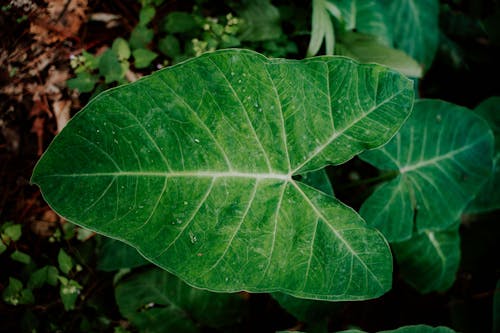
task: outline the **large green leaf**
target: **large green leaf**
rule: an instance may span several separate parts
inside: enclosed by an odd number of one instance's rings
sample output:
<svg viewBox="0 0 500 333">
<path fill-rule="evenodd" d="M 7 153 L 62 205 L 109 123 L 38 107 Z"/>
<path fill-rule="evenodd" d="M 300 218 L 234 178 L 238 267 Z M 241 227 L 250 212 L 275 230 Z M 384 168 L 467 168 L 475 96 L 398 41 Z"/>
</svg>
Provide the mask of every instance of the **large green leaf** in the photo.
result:
<svg viewBox="0 0 500 333">
<path fill-rule="evenodd" d="M 141 273 L 137 273 L 131 277 L 119 283 L 115 290 L 115 297 L 121 314 L 129 320 L 142 332 L 160 333 L 165 332 L 199 332 L 199 325 L 205 325 L 211 327 L 222 327 L 236 322 L 241 318 L 245 308 L 245 302 L 239 294 L 221 294 L 208 292 L 190 287 L 174 276 L 159 269 L 151 269 Z"/>
<path fill-rule="evenodd" d="M 381 5 L 377 0 L 356 0 L 356 23 L 355 27 L 357 32 L 369 34 L 373 36 L 381 43 L 386 46 L 392 46 L 392 32 L 388 27 L 386 14 Z"/>
<path fill-rule="evenodd" d="M 434 327 L 426 325 L 411 325 L 409 326 L 405 326 L 392 330 L 378 331 L 378 333 L 454 333 L 455 331 L 447 327 L 442 326 Z M 365 332 L 360 330 L 354 329 L 349 330 L 345 330 L 336 333 L 363 333 Z M 281 331 L 284 332 L 293 332 L 291 331 Z"/>
<path fill-rule="evenodd" d="M 494 164 L 494 168 L 492 173 L 483 186 L 475 199 L 472 201 L 467 209 L 467 212 L 476 213 L 490 211 L 497 209 L 500 209 L 500 153 L 500 97 L 493 97 L 484 101 L 473 110 L 479 115 L 484 119 L 485 119 L 492 130 L 495 137 L 495 146 L 493 162 Z"/>
<path fill-rule="evenodd" d="M 239 50 L 227 50 L 201 56 L 138 81 L 103 93 L 78 114 L 55 139 L 36 167 L 31 181 L 40 185 L 45 199 L 53 209 L 70 221 L 124 241 L 136 247 L 145 257 L 195 286 L 220 291 L 286 292 L 301 297 L 330 300 L 375 298 L 391 287 L 391 256 L 387 243 L 380 233 L 368 227 L 358 214 L 332 197 L 295 180 L 293 176 L 321 168 L 328 163 L 341 164 L 365 149 L 382 145 L 396 132 L 408 115 L 412 105 L 413 91 L 411 82 L 400 74 L 376 65 L 360 65 L 349 59 L 338 57 L 322 57 L 298 61 L 266 58 L 254 52 Z"/>
<path fill-rule="evenodd" d="M 361 205 L 360 213 L 370 225 L 378 227 L 390 242 L 408 240 L 412 235 L 414 226 L 419 233 L 425 230 L 444 230 L 458 220 L 466 207 L 479 190 L 484 181 L 491 174 L 493 139 L 492 134 L 488 126 L 481 118 L 464 108 L 438 100 L 423 100 L 415 103 L 414 110 L 411 116 L 394 138 L 384 147 L 364 153 L 360 157 L 382 170 L 399 171 L 399 176 L 381 186 Z"/>
<path fill-rule="evenodd" d="M 398 264 L 400 268 L 400 273 L 404 280 L 422 293 L 427 293 L 433 291 L 444 291 L 451 287 L 454 282 L 460 261 L 460 239 L 457 225 L 445 231 L 425 231 L 419 234 L 415 234 L 412 238 L 404 242 L 392 244 Z"/>
<path fill-rule="evenodd" d="M 414 58 L 428 69 L 432 63 L 439 43 L 439 29 L 438 25 L 439 7 L 439 0 L 378 0 L 386 14 L 389 29 L 392 33 L 393 41 L 395 47 L 402 50 Z M 371 33 L 366 30 L 362 32 Z"/>
</svg>

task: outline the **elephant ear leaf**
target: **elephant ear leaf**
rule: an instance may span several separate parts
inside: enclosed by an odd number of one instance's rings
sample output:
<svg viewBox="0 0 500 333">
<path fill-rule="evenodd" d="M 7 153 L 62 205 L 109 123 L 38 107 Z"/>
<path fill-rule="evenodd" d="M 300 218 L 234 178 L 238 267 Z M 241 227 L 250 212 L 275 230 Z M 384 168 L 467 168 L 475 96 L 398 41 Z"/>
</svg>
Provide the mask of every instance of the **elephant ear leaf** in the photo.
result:
<svg viewBox="0 0 500 333">
<path fill-rule="evenodd" d="M 362 65 L 343 57 L 318 57 L 301 61 L 267 58 L 251 51 L 226 50 L 207 54 L 158 72 L 137 82 L 104 92 L 79 113 L 54 140 L 35 168 L 32 181 L 40 186 L 45 199 L 54 210 L 74 223 L 123 241 L 137 248 L 144 257 L 194 286 L 214 291 L 285 292 L 299 297 L 328 300 L 363 299 L 377 297 L 389 289 L 391 284 L 392 260 L 388 244 L 379 232 L 367 226 L 359 215 L 332 197 L 296 180 L 298 175 L 319 169 L 328 164 L 341 164 L 366 149 L 381 146 L 393 136 L 410 113 L 413 102 L 413 83 L 400 74 L 378 65 Z"/>
<path fill-rule="evenodd" d="M 400 174 L 394 179 L 381 185 L 362 205 L 360 213 L 369 224 L 381 230 L 390 242 L 398 242 L 410 239 L 414 230 L 418 233 L 426 231 L 441 231 L 447 229 L 458 220 L 470 201 L 474 198 L 492 171 L 493 135 L 486 122 L 469 110 L 459 106 L 438 100 L 421 100 L 416 102 L 412 115 L 395 137 L 385 146 L 362 154 L 361 158 L 382 170 L 395 171 Z"/>
</svg>

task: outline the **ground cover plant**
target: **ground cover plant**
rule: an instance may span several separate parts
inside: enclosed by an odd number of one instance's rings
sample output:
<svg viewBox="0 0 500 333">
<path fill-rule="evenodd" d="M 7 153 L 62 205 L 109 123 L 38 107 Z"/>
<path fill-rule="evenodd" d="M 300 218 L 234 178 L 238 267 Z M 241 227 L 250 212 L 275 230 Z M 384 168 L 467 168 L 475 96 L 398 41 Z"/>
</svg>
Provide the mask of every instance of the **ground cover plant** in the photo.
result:
<svg viewBox="0 0 500 333">
<path fill-rule="evenodd" d="M 1 329 L 28 331 L 202 332 L 300 331 L 307 332 L 414 332 L 495 331 L 498 327 L 498 262 L 487 261 L 485 253 L 497 253 L 498 168 L 500 92 L 474 77 L 483 71 L 497 71 L 496 3 L 470 6 L 466 2 L 357 0 L 343 1 L 314 0 L 310 3 L 261 0 L 177 3 L 145 0 L 135 3 L 131 13 L 118 1 L 118 8 L 82 2 L 23 5 L 14 1 L 2 8 L 21 28 L 26 24 L 46 54 L 71 42 L 58 26 L 51 41 L 39 39 L 47 22 L 67 25 L 70 18 L 80 17 L 79 25 L 70 27 L 77 33 L 98 23 L 108 31 L 125 24 L 129 33 L 112 32 L 102 47 L 83 46 L 64 59 L 67 75 L 52 76 L 34 100 L 32 133 L 37 134 L 36 153 L 24 177 L 29 198 L 16 209 L 7 208 L 12 199 L 3 196 L 0 255 L 4 268 L 1 275 L 2 313 L 17 319 Z M 19 58 L 8 57 L 8 76 L 29 77 Z M 471 79 L 468 89 L 448 86 L 450 75 Z M 8 142 L 6 158 L 15 153 L 16 143 Z M 2 122 L 3 136 L 11 130 L 7 116 Z M 7 96 L 15 96 L 15 86 L 1 90 Z M 45 141 L 51 121 L 56 135 Z M 134 19 L 120 22 L 114 11 Z"/>
</svg>

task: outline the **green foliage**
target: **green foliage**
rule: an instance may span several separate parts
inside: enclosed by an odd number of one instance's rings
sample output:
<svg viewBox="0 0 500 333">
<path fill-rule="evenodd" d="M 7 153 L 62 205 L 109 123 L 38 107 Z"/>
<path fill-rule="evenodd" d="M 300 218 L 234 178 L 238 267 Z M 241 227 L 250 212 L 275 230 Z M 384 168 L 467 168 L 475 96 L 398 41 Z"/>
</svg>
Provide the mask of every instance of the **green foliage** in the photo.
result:
<svg viewBox="0 0 500 333">
<path fill-rule="evenodd" d="M 360 65 L 343 58 L 320 58 L 301 61 L 271 60 L 249 51 L 233 50 L 212 53 L 160 72 L 136 83 L 108 93 L 93 101 L 56 139 L 36 167 L 32 181 L 40 185 L 45 198 L 54 209 L 71 221 L 126 241 L 138 248 L 145 257 L 194 285 L 216 291 L 282 291 L 301 297 L 332 300 L 372 298 L 383 293 L 390 284 L 392 260 L 386 243 L 379 233 L 366 227 L 358 215 L 333 198 L 294 180 L 292 176 L 317 169 L 328 163 L 341 164 L 365 149 L 380 146 L 396 132 L 408 115 L 412 104 L 413 92 L 411 81 L 392 71 L 373 65 Z M 317 124 L 313 132 L 303 125 L 311 120 Z M 139 96 L 144 94 L 151 97 L 146 108 Z M 291 217 L 291 211 L 300 212 L 300 220 Z M 310 112 L 323 109 L 331 111 L 324 113 Z M 130 133 L 119 128 L 131 128 Z"/>
</svg>

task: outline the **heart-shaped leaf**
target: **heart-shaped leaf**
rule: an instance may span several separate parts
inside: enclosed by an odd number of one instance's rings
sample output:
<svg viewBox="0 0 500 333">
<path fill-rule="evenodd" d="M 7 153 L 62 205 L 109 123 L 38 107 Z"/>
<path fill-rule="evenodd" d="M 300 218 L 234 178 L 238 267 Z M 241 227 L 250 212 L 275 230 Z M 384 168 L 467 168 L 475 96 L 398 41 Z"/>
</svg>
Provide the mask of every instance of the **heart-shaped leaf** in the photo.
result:
<svg viewBox="0 0 500 333">
<path fill-rule="evenodd" d="M 361 65 L 342 57 L 321 57 L 300 61 L 266 58 L 256 53 L 242 50 L 226 50 L 205 55 L 159 72 L 146 78 L 101 94 L 73 119 L 55 139 L 36 167 L 32 181 L 40 186 L 45 199 L 54 210 L 72 222 L 124 241 L 136 247 L 145 257 L 195 286 L 212 290 L 228 292 L 242 290 L 258 292 L 282 291 L 301 297 L 330 300 L 378 297 L 390 287 L 392 266 L 390 249 L 380 233 L 368 227 L 358 214 L 332 197 L 295 180 L 294 176 L 332 164 L 343 163 L 365 149 L 380 146 L 393 136 L 410 112 L 413 101 L 412 83 L 400 74 L 376 65 Z"/>
<path fill-rule="evenodd" d="M 360 213 L 370 225 L 378 227 L 390 242 L 408 240 L 412 235 L 414 224 L 418 233 L 426 230 L 445 230 L 458 220 L 469 202 L 473 199 L 483 183 L 492 172 L 493 135 L 485 122 L 469 110 L 446 102 L 435 100 L 422 100 L 415 103 L 414 111 L 403 127 L 389 143 L 381 148 L 363 153 L 361 158 L 382 170 L 398 171 L 399 175 L 394 179 L 378 188 L 362 205 Z"/>
</svg>

